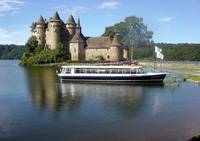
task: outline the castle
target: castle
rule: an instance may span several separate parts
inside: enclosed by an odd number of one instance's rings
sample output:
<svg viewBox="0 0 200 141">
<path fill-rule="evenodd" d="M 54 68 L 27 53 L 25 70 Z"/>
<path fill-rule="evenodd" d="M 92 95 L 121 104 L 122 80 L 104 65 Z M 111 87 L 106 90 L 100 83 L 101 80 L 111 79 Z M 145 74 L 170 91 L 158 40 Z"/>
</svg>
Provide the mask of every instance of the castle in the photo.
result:
<svg viewBox="0 0 200 141">
<path fill-rule="evenodd" d="M 32 24 L 31 28 L 32 36 L 35 36 L 37 39 L 39 44 L 43 44 L 46 47 L 50 49 L 55 49 L 59 43 L 61 43 L 66 47 L 69 58 L 72 61 L 84 61 L 95 60 L 99 57 L 104 60 L 107 61 L 116 61 L 127 60 L 128 58 L 128 49 L 122 46 L 119 42 L 116 35 L 113 38 L 109 37 L 86 37 L 82 34 L 80 22 L 80 18 L 76 23 L 72 15 L 70 15 L 66 23 L 66 24 L 62 21 L 57 11 L 55 14 L 49 19 L 51 20 L 44 20 L 42 16 L 40 16 L 38 20 Z"/>
</svg>

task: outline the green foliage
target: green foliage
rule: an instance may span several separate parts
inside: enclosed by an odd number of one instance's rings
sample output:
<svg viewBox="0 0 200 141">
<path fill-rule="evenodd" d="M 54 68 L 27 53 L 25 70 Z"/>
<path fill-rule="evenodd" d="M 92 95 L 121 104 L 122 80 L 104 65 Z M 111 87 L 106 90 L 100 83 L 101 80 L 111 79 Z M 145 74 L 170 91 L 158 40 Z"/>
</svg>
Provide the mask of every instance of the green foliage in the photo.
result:
<svg viewBox="0 0 200 141">
<path fill-rule="evenodd" d="M 160 43 L 155 45 L 157 45 L 157 46 L 162 48 L 163 51 L 162 51 L 164 55 L 164 59 L 166 60 L 173 61 L 200 61 L 200 44 L 186 44 L 188 43 L 182 44 L 172 44 Z"/>
<path fill-rule="evenodd" d="M 114 34 L 118 34 L 118 37 L 121 43 L 129 48 L 129 53 L 132 52 L 131 54 L 133 55 L 133 59 L 137 59 L 143 57 L 148 57 L 148 56 L 151 51 L 152 54 L 152 49 L 148 47 L 152 47 L 153 40 L 152 42 L 152 40 L 153 32 L 148 30 L 146 25 L 143 23 L 143 19 L 139 17 L 131 16 L 130 17 L 126 17 L 125 20 L 112 26 L 106 28 L 105 33 L 101 36 L 111 36 L 111 38 Z M 142 51 L 145 51 L 145 53 L 140 52 Z M 142 49 L 137 49 L 140 47 Z M 134 53 L 135 55 L 132 54 Z M 129 56 L 131 56 L 130 54 Z M 146 51 L 147 50 L 149 51 Z M 135 56 L 136 55 L 138 56 Z"/>
<path fill-rule="evenodd" d="M 62 43 L 58 44 L 57 48 L 53 50 L 46 48 L 42 45 L 38 44 L 37 39 L 35 37 L 31 37 L 27 42 L 25 46 L 25 50 L 22 57 L 21 56 L 20 64 L 22 65 L 29 66 L 37 64 L 53 63 L 62 62 L 66 60 L 67 60 L 67 54 L 66 49 Z"/>
<path fill-rule="evenodd" d="M 17 59 L 21 58 L 22 55 L 24 50 L 24 46 L 20 45 L 21 46 L 17 45 L 0 45 L 0 59 Z"/>
</svg>

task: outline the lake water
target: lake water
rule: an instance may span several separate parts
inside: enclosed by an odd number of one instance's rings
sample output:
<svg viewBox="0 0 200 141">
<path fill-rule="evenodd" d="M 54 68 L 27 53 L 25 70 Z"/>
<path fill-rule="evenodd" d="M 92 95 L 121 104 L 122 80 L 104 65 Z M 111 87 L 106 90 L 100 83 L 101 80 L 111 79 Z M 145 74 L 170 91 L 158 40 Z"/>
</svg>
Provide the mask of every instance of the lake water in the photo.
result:
<svg viewBox="0 0 200 141">
<path fill-rule="evenodd" d="M 183 141 L 188 139 L 195 133 L 200 133 L 200 86 L 192 83 L 187 82 L 173 83 L 167 82 L 163 85 L 123 85 L 99 84 L 61 83 L 57 77 L 53 68 L 39 68 L 35 67 L 29 68 L 24 68 L 17 65 L 19 61 L 0 61 L 0 141 L 49 141 L 139 141 Z"/>
</svg>

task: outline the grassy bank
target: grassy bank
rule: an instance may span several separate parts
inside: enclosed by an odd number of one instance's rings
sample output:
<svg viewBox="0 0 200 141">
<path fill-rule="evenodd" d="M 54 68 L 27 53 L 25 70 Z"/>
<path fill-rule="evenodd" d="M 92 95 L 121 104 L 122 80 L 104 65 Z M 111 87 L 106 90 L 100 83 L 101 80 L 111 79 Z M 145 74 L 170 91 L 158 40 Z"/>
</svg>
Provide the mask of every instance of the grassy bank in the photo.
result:
<svg viewBox="0 0 200 141">
<path fill-rule="evenodd" d="M 191 67 L 186 68 L 180 67 L 182 68 L 178 67 L 174 66 L 174 67 L 163 66 L 162 69 L 163 70 L 169 70 L 178 71 L 186 73 L 187 74 L 181 74 L 177 76 L 184 79 L 185 79 L 189 81 L 195 82 L 196 83 L 200 83 L 200 68 L 189 68 Z M 148 64 L 142 64 L 143 67 L 152 67 Z M 195 74 L 190 74 L 193 73 Z"/>
<path fill-rule="evenodd" d="M 162 69 L 172 70 L 181 71 L 195 72 L 200 73 L 200 68 L 182 68 L 168 67 L 163 67 Z"/>
<path fill-rule="evenodd" d="M 184 78 L 188 80 L 196 83 L 200 83 L 200 76 L 196 75 L 187 74 L 182 76 L 184 77 Z"/>
<path fill-rule="evenodd" d="M 196 83 L 200 83 L 200 69 L 196 68 L 178 68 L 172 67 L 174 68 L 170 67 L 164 67 L 163 69 L 169 70 L 182 71 L 186 72 L 187 73 L 187 72 L 190 73 L 199 73 L 199 75 L 195 74 L 188 74 L 181 75 L 179 76 L 189 81 L 195 82 Z"/>
</svg>

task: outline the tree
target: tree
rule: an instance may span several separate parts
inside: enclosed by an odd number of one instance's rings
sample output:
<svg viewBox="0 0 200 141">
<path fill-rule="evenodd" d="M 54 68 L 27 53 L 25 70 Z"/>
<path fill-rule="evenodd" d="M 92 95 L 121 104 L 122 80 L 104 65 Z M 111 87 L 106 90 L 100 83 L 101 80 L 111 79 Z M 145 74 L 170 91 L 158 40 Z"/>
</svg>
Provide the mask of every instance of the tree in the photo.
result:
<svg viewBox="0 0 200 141">
<path fill-rule="evenodd" d="M 21 58 L 22 55 L 24 50 L 24 46 L 22 45 L 16 45 L 10 44 L 12 45 L 0 45 L 0 59 L 17 59 Z"/>
<path fill-rule="evenodd" d="M 106 28 L 105 33 L 101 36 L 111 36 L 111 38 L 114 34 L 118 34 L 118 37 L 120 41 L 123 45 L 128 46 L 130 51 L 131 51 L 131 59 L 133 59 L 133 49 L 135 48 L 142 47 L 146 47 L 152 44 L 153 42 L 152 38 L 153 34 L 153 32 L 152 31 L 148 31 L 147 26 L 143 23 L 143 19 L 138 17 L 132 16 L 128 17 L 126 17 L 125 20 L 112 26 Z"/>
<path fill-rule="evenodd" d="M 25 52 L 29 52 L 30 54 L 34 54 L 36 49 L 38 46 L 38 42 L 36 37 L 35 36 L 31 36 L 33 37 L 30 37 L 25 45 L 26 50 L 25 51 Z"/>
<path fill-rule="evenodd" d="M 22 65 L 28 66 L 38 64 L 51 63 L 62 62 L 66 60 L 67 60 L 67 51 L 63 44 L 60 43 L 58 44 L 56 49 L 52 50 L 44 47 L 44 45 L 38 44 L 37 39 L 35 37 L 31 37 L 27 42 L 25 46 L 25 50 L 21 58 L 20 63 Z"/>
</svg>

